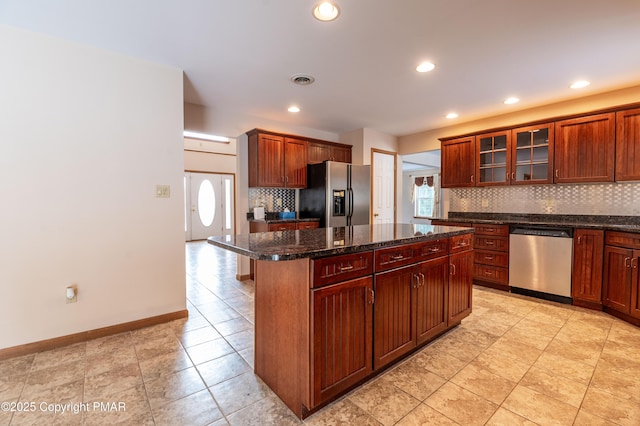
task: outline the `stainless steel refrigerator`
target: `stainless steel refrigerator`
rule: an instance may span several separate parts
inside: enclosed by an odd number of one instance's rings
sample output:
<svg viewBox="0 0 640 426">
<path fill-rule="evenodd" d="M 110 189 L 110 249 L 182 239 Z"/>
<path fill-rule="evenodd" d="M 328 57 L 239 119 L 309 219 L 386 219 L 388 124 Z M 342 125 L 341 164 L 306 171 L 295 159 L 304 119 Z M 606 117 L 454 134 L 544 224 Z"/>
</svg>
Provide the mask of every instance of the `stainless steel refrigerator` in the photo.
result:
<svg viewBox="0 0 640 426">
<path fill-rule="evenodd" d="M 334 227 L 370 224 L 370 166 L 356 166 L 342 162 L 326 161 L 327 162 L 307 166 L 307 189 L 300 190 L 299 209 L 299 218 L 320 218 L 320 227 Z"/>
</svg>

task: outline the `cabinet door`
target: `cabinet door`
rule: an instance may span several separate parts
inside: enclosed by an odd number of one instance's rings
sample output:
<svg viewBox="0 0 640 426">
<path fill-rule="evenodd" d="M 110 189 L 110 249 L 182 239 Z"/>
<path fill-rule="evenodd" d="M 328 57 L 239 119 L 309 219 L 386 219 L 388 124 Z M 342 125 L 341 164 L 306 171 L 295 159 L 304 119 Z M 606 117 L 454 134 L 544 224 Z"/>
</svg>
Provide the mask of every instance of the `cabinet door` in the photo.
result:
<svg viewBox="0 0 640 426">
<path fill-rule="evenodd" d="M 503 185 L 509 184 L 509 180 L 510 172 L 509 168 L 511 155 L 510 150 L 510 137 L 511 135 L 509 131 L 505 131 L 476 136 L 476 150 L 477 154 L 476 163 L 476 186 Z"/>
<path fill-rule="evenodd" d="M 448 266 L 449 260 L 447 256 L 420 263 L 417 267 L 416 273 L 418 276 L 416 288 L 414 295 L 414 310 L 415 314 L 417 346 L 431 339 L 443 331 L 447 328 L 447 296 Z"/>
<path fill-rule="evenodd" d="M 284 137 L 265 134 L 259 134 L 257 142 L 257 166 L 255 170 L 250 169 L 250 173 L 257 173 L 257 181 L 255 185 L 250 186 L 265 187 L 283 187 L 285 179 L 284 176 L 284 157 L 285 153 L 284 146 Z"/>
<path fill-rule="evenodd" d="M 363 379 L 372 372 L 372 305 L 373 301 L 372 278 L 369 276 L 318 289 L 313 291 L 313 336 L 312 397 L 314 406 L 334 396 Z"/>
<path fill-rule="evenodd" d="M 633 254 L 632 263 L 632 289 L 631 287 L 632 294 L 630 312 L 631 315 L 637 318 L 640 318 L 640 264 L 639 266 L 640 258 L 640 250 L 634 250 Z"/>
<path fill-rule="evenodd" d="M 576 229 L 574 233 L 574 254 L 572 276 L 572 295 L 573 299 L 601 303 L 602 297 L 602 282 L 603 262 L 604 240 L 604 231 L 598 230 Z"/>
<path fill-rule="evenodd" d="M 449 268 L 448 293 L 448 327 L 459 322 L 471 313 L 472 305 L 473 264 L 473 251 L 468 251 L 450 255 L 449 259 L 450 263 Z"/>
<path fill-rule="evenodd" d="M 332 152 L 331 157 L 332 160 L 335 161 L 347 163 L 352 163 L 352 149 L 349 147 L 332 146 L 331 151 Z"/>
<path fill-rule="evenodd" d="M 414 265 L 375 275 L 375 285 L 374 324 L 374 369 L 378 369 L 388 364 L 415 347 L 415 331 L 413 325 L 411 300 L 413 287 L 417 282 Z"/>
<path fill-rule="evenodd" d="M 614 180 L 615 132 L 615 113 L 608 113 L 560 121 L 555 123 L 555 152 L 554 157 L 555 171 L 554 182 L 559 183 L 582 182 L 602 182 Z"/>
<path fill-rule="evenodd" d="M 512 130 L 511 143 L 511 163 L 509 180 L 512 185 L 523 184 L 536 184 L 553 183 L 553 160 L 554 138 L 554 124 L 550 123 L 546 125 L 532 126 L 524 127 Z"/>
<path fill-rule="evenodd" d="M 315 164 L 330 160 L 331 158 L 331 146 L 327 144 L 317 143 L 313 142 L 309 142 L 307 146 L 307 160 L 308 164 Z"/>
<path fill-rule="evenodd" d="M 285 186 L 291 188 L 306 188 L 307 182 L 307 156 L 307 150 L 306 141 L 290 138 L 286 138 L 285 143 L 285 153 L 284 158 L 285 174 Z"/>
<path fill-rule="evenodd" d="M 616 114 L 616 144 L 615 181 L 640 180 L 640 108 L 635 110 L 621 111 Z"/>
<path fill-rule="evenodd" d="M 603 304 L 618 311 L 629 314 L 630 313 L 631 293 L 631 283 L 633 272 L 631 265 L 633 257 L 633 250 L 611 246 L 605 246 L 604 253 L 604 270 L 603 293 Z"/>
<path fill-rule="evenodd" d="M 447 141 L 442 143 L 441 148 L 441 187 L 445 188 L 454 187 L 470 187 L 475 186 L 475 137 L 470 137 Z"/>
</svg>

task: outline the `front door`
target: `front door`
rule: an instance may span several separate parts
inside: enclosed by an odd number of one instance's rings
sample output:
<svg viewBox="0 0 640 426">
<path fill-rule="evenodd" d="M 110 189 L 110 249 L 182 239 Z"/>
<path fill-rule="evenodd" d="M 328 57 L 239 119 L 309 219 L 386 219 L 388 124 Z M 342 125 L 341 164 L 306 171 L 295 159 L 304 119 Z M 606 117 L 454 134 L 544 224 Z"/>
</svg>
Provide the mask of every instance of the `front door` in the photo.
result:
<svg viewBox="0 0 640 426">
<path fill-rule="evenodd" d="M 186 241 L 203 240 L 211 236 L 230 235 L 234 233 L 234 175 L 186 172 L 184 177 L 185 191 L 185 233 Z"/>
<path fill-rule="evenodd" d="M 396 158 L 396 154 L 392 153 L 382 152 L 374 150 L 372 162 L 373 172 L 372 192 L 373 194 L 372 206 L 373 214 L 373 224 L 390 223 L 395 223 L 395 176 L 396 172 L 395 168 Z"/>
</svg>

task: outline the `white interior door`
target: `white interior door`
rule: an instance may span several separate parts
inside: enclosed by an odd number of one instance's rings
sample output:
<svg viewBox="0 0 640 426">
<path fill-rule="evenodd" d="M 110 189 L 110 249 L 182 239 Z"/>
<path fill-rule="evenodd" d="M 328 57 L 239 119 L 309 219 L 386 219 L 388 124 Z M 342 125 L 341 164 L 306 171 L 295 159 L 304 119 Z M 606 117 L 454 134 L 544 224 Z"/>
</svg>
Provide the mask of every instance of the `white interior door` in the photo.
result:
<svg viewBox="0 0 640 426">
<path fill-rule="evenodd" d="M 234 234 L 234 176 L 218 174 L 185 172 L 185 232 L 186 241 L 201 240 L 214 236 Z"/>
<path fill-rule="evenodd" d="M 373 223 L 375 224 L 395 222 L 395 155 L 373 151 L 373 186 L 372 190 L 373 196 L 372 204 L 373 208 Z"/>
</svg>

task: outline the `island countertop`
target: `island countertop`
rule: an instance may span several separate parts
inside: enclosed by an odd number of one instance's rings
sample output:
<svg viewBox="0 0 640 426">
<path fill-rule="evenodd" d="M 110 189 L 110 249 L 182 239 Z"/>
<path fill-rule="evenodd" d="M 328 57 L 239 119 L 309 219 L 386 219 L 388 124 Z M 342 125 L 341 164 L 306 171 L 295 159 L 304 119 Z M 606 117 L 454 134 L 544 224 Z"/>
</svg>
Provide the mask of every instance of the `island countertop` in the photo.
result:
<svg viewBox="0 0 640 426">
<path fill-rule="evenodd" d="M 257 233 L 250 234 L 209 237 L 208 243 L 257 260 L 284 261 L 305 258 L 316 258 L 340 254 L 352 253 L 401 244 L 440 239 L 473 232 L 473 228 L 467 228 L 418 224 L 397 224 L 388 224 L 362 225 L 344 227 L 337 227 Z"/>
</svg>

